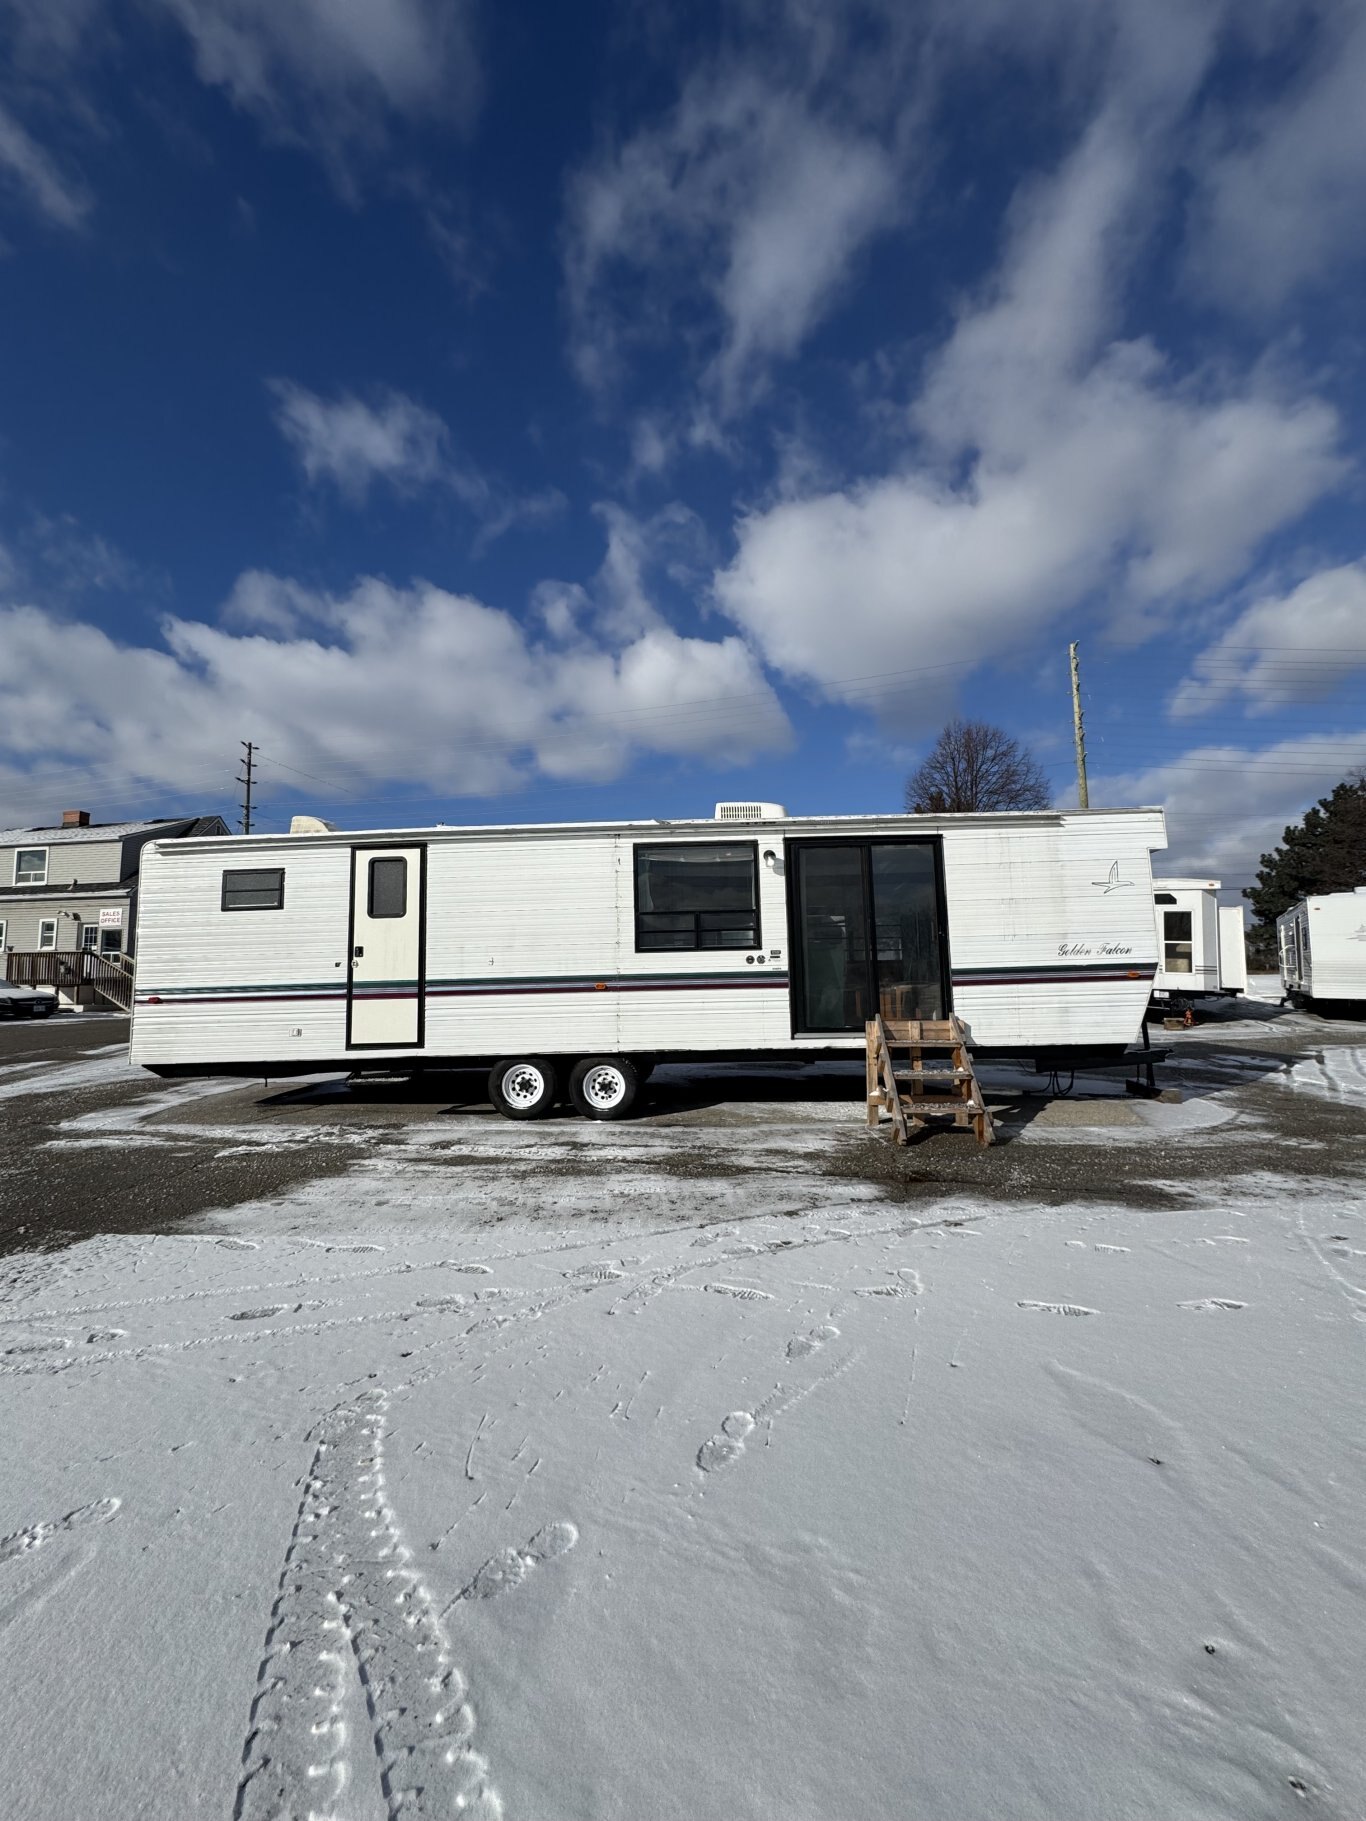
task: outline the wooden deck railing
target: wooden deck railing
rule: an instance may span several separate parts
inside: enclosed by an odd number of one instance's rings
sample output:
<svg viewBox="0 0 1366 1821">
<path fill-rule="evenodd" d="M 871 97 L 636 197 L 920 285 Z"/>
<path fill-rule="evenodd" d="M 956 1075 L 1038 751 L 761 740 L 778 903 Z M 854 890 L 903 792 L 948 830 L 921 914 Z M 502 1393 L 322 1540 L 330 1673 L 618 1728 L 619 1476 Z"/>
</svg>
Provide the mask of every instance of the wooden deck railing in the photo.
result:
<svg viewBox="0 0 1366 1821">
<path fill-rule="evenodd" d="M 89 950 L 41 950 L 37 951 L 8 951 L 4 958 L 6 979 L 12 984 L 52 988 L 74 994 L 83 986 L 89 986 L 99 995 L 125 1012 L 131 1012 L 134 986 L 133 963 L 129 958 L 104 956 Z"/>
</svg>

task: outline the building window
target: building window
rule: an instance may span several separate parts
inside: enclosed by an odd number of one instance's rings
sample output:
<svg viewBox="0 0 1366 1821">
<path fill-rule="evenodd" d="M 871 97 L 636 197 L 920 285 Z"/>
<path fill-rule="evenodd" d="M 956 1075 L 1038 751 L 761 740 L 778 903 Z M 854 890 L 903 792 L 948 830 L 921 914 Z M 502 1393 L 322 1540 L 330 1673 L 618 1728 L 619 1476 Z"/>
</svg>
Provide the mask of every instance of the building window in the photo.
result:
<svg viewBox="0 0 1366 1821">
<path fill-rule="evenodd" d="M 407 860 L 401 857 L 373 858 L 369 863 L 367 904 L 368 916 L 373 919 L 386 918 L 403 918 L 406 913 L 406 884 Z"/>
<path fill-rule="evenodd" d="M 1169 973 L 1192 973 L 1193 969 L 1192 913 L 1188 911 L 1169 911 L 1164 911 L 1164 970 Z"/>
<path fill-rule="evenodd" d="M 3 953 L 6 945 L 6 938 L 7 926 L 4 919 L 0 919 L 0 953 Z"/>
<path fill-rule="evenodd" d="M 122 953 L 122 930 L 118 928 L 112 928 L 99 929 L 99 952 L 106 956 L 116 956 Z"/>
<path fill-rule="evenodd" d="M 696 844 L 669 846 L 638 846 L 635 850 L 635 946 L 637 951 L 682 951 L 758 948 L 760 940 L 757 887 L 757 846 L 753 844 Z"/>
<path fill-rule="evenodd" d="M 17 849 L 15 856 L 13 884 L 17 886 L 26 885 L 43 885 L 47 884 L 48 862 L 48 848 L 43 848 Z"/>
<path fill-rule="evenodd" d="M 101 932 L 97 925 L 87 923 L 82 926 L 81 933 L 81 948 L 86 951 L 95 951 L 99 946 Z"/>
<path fill-rule="evenodd" d="M 56 950 L 57 919 L 41 919 L 39 926 L 39 939 L 38 944 L 39 950 Z"/>
<path fill-rule="evenodd" d="M 283 907 L 284 885 L 284 869 L 235 869 L 223 871 L 222 878 L 221 910 L 226 911 L 254 911 L 279 909 Z"/>
</svg>

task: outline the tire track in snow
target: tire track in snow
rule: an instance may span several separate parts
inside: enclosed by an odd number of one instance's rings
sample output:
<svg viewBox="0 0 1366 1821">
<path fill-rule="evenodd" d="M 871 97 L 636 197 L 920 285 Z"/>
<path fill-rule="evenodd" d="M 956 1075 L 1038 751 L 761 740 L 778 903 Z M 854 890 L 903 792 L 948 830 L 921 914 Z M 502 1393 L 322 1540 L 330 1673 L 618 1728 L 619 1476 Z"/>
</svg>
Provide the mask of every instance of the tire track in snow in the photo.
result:
<svg viewBox="0 0 1366 1821">
<path fill-rule="evenodd" d="M 477 1821 L 499 1821 L 504 1811 L 483 1757 L 470 1746 L 475 1719 L 439 1613 L 416 1571 L 386 1495 L 383 1447 L 388 1393 L 369 1391 L 331 1412 L 315 1432 L 316 1447 L 285 1557 L 249 1719 L 234 1813 L 235 1821 L 304 1821 L 336 1813 L 336 1806 L 357 1776 L 376 1773 L 390 1821 L 418 1821 L 455 1812 Z M 363 1691 L 371 1738 L 353 1752 L 343 1713 L 352 1676 Z"/>
</svg>

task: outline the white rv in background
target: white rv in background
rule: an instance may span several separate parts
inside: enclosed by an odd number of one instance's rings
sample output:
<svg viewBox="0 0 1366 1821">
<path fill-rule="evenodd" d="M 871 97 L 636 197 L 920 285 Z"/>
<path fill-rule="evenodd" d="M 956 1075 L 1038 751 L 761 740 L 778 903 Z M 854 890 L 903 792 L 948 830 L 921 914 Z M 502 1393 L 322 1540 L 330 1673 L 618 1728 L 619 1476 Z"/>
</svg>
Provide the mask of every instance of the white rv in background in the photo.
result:
<svg viewBox="0 0 1366 1821">
<path fill-rule="evenodd" d="M 1221 883 L 1218 879 L 1153 877 L 1153 891 L 1158 943 L 1158 964 L 1151 997 L 1161 1005 L 1187 1004 L 1201 998 L 1236 995 L 1246 991 L 1247 973 L 1243 915 L 1241 905 L 1220 906 L 1217 896 Z"/>
<path fill-rule="evenodd" d="M 1277 920 L 1281 981 L 1287 996 L 1294 1004 L 1366 1002 L 1366 885 L 1353 891 L 1312 896 L 1294 905 Z"/>
<path fill-rule="evenodd" d="M 654 1061 L 862 1055 L 866 1019 L 962 1017 L 977 1054 L 1030 1057 L 1047 1068 L 1118 1059 L 1141 1031 L 1157 962 L 1150 850 L 1166 846 L 1160 809 L 791 818 L 776 804 L 719 804 L 712 820 L 332 832 L 311 819 L 291 834 L 150 842 L 144 854 L 131 1060 L 158 1073 L 267 1076 L 380 1066 L 389 1071 L 491 1064 L 490 1095 L 502 1112 L 527 1118 L 546 1113 L 564 1091 L 590 1117 L 620 1117 Z"/>
</svg>

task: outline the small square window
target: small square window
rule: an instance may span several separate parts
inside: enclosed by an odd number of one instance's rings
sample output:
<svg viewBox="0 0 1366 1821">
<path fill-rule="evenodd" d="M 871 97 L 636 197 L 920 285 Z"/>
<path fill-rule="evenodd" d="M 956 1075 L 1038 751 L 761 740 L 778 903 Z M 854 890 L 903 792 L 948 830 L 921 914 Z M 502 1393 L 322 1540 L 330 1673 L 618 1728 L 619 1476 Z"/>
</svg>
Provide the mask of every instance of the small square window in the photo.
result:
<svg viewBox="0 0 1366 1821">
<path fill-rule="evenodd" d="M 226 911 L 255 911 L 279 909 L 283 907 L 284 869 L 232 869 L 222 872 L 221 910 Z"/>
<path fill-rule="evenodd" d="M 48 863 L 48 849 L 44 848 L 18 849 L 15 855 L 13 884 L 18 885 L 43 885 L 47 883 Z"/>
<path fill-rule="evenodd" d="M 367 909 L 370 919 L 401 918 L 406 915 L 406 884 L 407 860 L 401 857 L 379 857 L 369 861 L 368 876 Z"/>
</svg>

